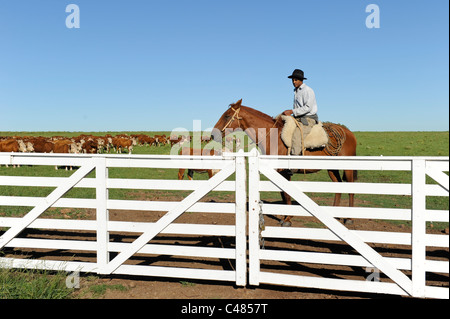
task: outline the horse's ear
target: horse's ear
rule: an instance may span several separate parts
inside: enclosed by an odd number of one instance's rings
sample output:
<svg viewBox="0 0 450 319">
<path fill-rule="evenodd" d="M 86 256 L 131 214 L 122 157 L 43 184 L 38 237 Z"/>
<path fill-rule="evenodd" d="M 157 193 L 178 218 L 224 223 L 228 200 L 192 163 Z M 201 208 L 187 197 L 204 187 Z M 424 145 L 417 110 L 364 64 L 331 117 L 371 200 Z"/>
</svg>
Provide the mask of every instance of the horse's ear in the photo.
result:
<svg viewBox="0 0 450 319">
<path fill-rule="evenodd" d="M 235 104 L 235 106 L 241 106 L 242 100 L 241 98 L 240 100 L 238 100 Z"/>
</svg>

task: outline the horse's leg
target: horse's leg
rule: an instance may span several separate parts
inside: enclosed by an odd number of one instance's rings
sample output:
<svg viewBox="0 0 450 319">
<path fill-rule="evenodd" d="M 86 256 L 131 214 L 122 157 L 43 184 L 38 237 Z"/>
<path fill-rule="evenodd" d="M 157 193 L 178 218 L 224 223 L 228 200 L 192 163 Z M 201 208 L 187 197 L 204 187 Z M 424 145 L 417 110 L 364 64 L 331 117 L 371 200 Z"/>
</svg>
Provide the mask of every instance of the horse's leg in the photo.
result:
<svg viewBox="0 0 450 319">
<path fill-rule="evenodd" d="M 178 180 L 182 180 L 184 177 L 184 175 L 185 169 L 179 169 L 178 176 Z"/>
<path fill-rule="evenodd" d="M 285 204 L 290 205 L 292 204 L 291 197 L 290 195 L 283 191 L 282 190 L 281 194 L 283 201 Z"/>
<path fill-rule="evenodd" d="M 346 182 L 354 182 L 355 180 L 356 175 L 355 171 L 351 170 L 345 170 L 344 173 L 344 178 Z M 349 207 L 354 207 L 354 194 L 352 193 L 353 194 L 349 194 Z"/>
<path fill-rule="evenodd" d="M 342 182 L 339 171 L 337 170 L 329 170 L 328 173 L 333 182 Z M 344 177 L 346 181 L 353 181 L 353 171 L 344 171 Z M 341 193 L 336 193 L 335 195 L 334 206 L 338 206 L 340 205 Z M 344 224 L 349 225 L 353 224 L 353 221 L 350 219 L 345 219 L 343 220 Z M 354 194 L 349 194 L 349 201 L 352 208 L 353 206 L 353 198 Z"/>
<path fill-rule="evenodd" d="M 330 177 L 333 182 L 342 182 L 339 171 L 337 170 L 328 170 L 328 173 Z M 336 192 L 333 206 L 338 206 L 340 205 L 341 193 L 337 193 Z"/>
<path fill-rule="evenodd" d="M 285 204 L 290 205 L 291 205 L 291 196 L 285 192 L 283 191 L 282 190 L 281 195 L 283 200 Z M 280 174 L 289 181 L 291 180 L 292 174 L 291 172 L 286 170 L 282 170 L 281 172 L 280 170 Z"/>
<path fill-rule="evenodd" d="M 280 223 L 282 227 L 289 227 L 293 224 L 291 224 L 291 220 L 292 216 L 285 216 L 281 218 Z M 289 194 L 283 191 L 281 194 L 283 201 L 285 204 L 290 205 L 292 204 L 291 197 Z M 283 171 L 282 171 L 279 173 L 289 181 L 291 180 L 292 173 L 285 170 Z"/>
<path fill-rule="evenodd" d="M 189 180 L 193 180 L 194 170 L 192 169 L 188 169 L 188 175 L 187 173 Z"/>
</svg>

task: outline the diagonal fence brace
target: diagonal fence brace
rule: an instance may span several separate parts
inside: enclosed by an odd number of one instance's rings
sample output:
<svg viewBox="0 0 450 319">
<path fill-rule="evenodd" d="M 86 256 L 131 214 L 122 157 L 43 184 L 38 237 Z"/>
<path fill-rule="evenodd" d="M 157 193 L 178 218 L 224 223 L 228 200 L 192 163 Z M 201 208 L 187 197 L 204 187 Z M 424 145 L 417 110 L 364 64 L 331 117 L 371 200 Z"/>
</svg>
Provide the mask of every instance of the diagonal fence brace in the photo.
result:
<svg viewBox="0 0 450 319">
<path fill-rule="evenodd" d="M 426 167 L 426 174 L 432 178 L 437 182 L 448 192 L 449 190 L 449 176 L 443 172 L 433 168 L 428 167 L 427 169 Z"/>
<path fill-rule="evenodd" d="M 228 165 L 210 179 L 201 187 L 193 192 L 177 205 L 177 206 L 170 210 L 131 244 L 128 249 L 121 252 L 105 266 L 106 274 L 111 274 L 128 259 L 137 252 L 171 223 L 180 216 L 193 205 L 221 183 L 233 173 L 235 172 L 235 163 L 233 162 L 232 164 Z"/>
<path fill-rule="evenodd" d="M 342 240 L 354 248 L 364 258 L 375 267 L 382 271 L 402 288 L 407 294 L 412 295 L 412 281 L 406 275 L 386 261 L 384 257 L 383 257 L 360 238 L 349 230 L 334 218 L 328 214 L 325 210 L 303 193 L 301 189 L 295 185 L 292 184 L 273 169 L 262 166 L 258 169 L 275 184 L 290 195 L 314 216 L 320 220 L 326 227 Z"/>
<path fill-rule="evenodd" d="M 95 168 L 95 165 L 89 164 L 80 168 L 67 179 L 64 183 L 59 186 L 54 190 L 36 206 L 29 212 L 25 216 L 21 218 L 20 222 L 9 229 L 0 237 L 0 250 L 6 245 L 41 215 L 45 211 L 49 208 L 58 200 L 71 189 Z"/>
</svg>

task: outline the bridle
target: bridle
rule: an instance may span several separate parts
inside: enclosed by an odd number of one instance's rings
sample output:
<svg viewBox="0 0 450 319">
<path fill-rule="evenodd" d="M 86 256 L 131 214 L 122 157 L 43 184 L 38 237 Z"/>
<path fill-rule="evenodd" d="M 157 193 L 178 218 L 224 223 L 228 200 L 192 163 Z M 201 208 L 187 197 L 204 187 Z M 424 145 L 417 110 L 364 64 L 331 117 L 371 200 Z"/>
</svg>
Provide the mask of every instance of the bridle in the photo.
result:
<svg viewBox="0 0 450 319">
<path fill-rule="evenodd" d="M 242 129 L 242 131 L 244 131 L 241 127 L 240 120 L 244 119 L 241 117 L 239 117 L 240 107 L 238 109 L 234 109 L 231 105 L 230 107 L 234 112 L 231 118 L 225 125 L 222 129 L 221 132 L 223 133 L 236 119 L 238 122 L 238 128 Z M 270 133 L 271 130 L 270 129 L 264 137 L 262 142 L 261 140 L 258 144 L 259 144 L 266 141 L 267 137 Z M 277 116 L 275 121 L 272 127 L 273 128 L 276 126 L 281 116 Z M 246 146 L 248 146 L 252 144 L 256 144 L 255 140 L 254 142 L 253 140 L 251 143 Z"/>
<path fill-rule="evenodd" d="M 240 108 L 236 109 L 236 110 L 232 107 L 230 105 L 230 107 L 234 112 L 234 113 L 231 118 L 225 125 L 222 129 L 221 132 L 224 132 L 226 128 L 228 128 L 234 120 L 238 119 L 238 127 L 241 128 L 240 121 L 241 120 L 244 118 L 240 117 L 239 116 Z"/>
</svg>

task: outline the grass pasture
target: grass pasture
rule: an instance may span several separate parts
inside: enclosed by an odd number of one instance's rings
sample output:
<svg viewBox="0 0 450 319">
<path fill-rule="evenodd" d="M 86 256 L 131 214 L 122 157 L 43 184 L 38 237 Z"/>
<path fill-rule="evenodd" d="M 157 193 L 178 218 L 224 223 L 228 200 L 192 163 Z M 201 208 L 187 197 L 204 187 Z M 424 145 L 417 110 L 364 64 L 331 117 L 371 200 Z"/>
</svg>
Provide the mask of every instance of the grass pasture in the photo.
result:
<svg viewBox="0 0 450 319">
<path fill-rule="evenodd" d="M 449 132 L 356 132 L 358 156 L 449 156 Z M 53 282 L 46 272 L 37 277 L 34 273 L 12 270 L 4 270 L 0 269 L 0 298 L 67 298 L 74 297 L 64 287 L 65 276 L 56 277 Z M 172 169 L 111 168 L 108 175 L 112 178 L 143 179 L 177 179 L 178 170 Z M 356 195 L 356 206 L 396 208 L 411 208 L 411 196 L 404 196 Z M 56 170 L 51 166 L 23 166 L 19 168 L 0 166 L 0 176 L 36 176 L 65 177 L 69 176 L 74 172 L 63 169 Z M 385 171 L 358 171 L 358 182 L 365 183 L 411 183 L 411 172 Z M 111 199 L 126 199 L 137 200 L 145 198 L 152 198 L 159 200 L 165 197 L 180 197 L 189 194 L 177 191 L 136 190 L 112 189 L 108 193 Z M 164 134 L 169 135 L 170 132 L 0 132 L 0 136 L 63 136 L 70 137 L 86 134 L 100 135 L 135 134 L 141 133 L 152 136 L 156 134 Z M 54 189 L 50 187 L 26 187 L 0 186 L 0 196 L 12 196 L 45 197 Z M 89 211 L 82 209 L 71 209 L 51 208 L 44 213 L 43 218 L 59 218 L 82 219 L 88 217 Z M 170 154 L 171 146 L 135 146 L 132 154 Z M 28 207 L 10 207 L 0 206 L 0 217 L 17 217 L 22 216 L 32 208 Z M 448 197 L 429 197 L 426 204 L 428 209 L 449 210 Z M 95 189 L 74 188 L 63 197 L 70 198 L 95 198 Z M 294 175 L 293 180 L 318 181 L 330 181 L 326 171 L 321 171 L 315 174 L 301 175 Z M 334 194 L 308 194 L 321 205 L 332 205 Z M 89 285 L 91 297 L 97 298 L 107 289 L 117 289 L 104 284 L 97 286 Z M 225 200 L 234 198 L 234 194 L 229 192 L 215 192 L 214 195 L 209 194 L 205 200 Z M 281 201 L 279 192 L 264 193 L 263 200 L 272 201 Z M 25 281 L 40 280 L 51 283 L 47 286 L 39 281 L 32 285 L 36 289 L 42 287 L 41 291 L 34 291 L 31 295 L 31 288 L 26 288 Z M 448 223 L 437 223 L 427 226 L 442 229 L 449 228 Z M 208 179 L 207 174 L 195 174 L 194 179 Z M 347 204 L 347 197 L 344 193 L 342 206 Z M 22 292 L 15 288 L 16 284 L 25 288 Z M 46 291 L 50 284 L 54 287 L 53 291 Z M 427 178 L 427 183 L 435 183 L 431 178 Z M 316 227 L 305 223 L 305 227 Z M 89 177 L 95 177 L 94 171 Z M 409 227 L 409 223 L 399 222 L 404 223 Z"/>
<path fill-rule="evenodd" d="M 358 141 L 357 156 L 449 156 L 449 132 L 355 132 Z M 113 168 L 108 171 L 111 178 L 172 179 L 177 179 L 177 169 L 153 169 L 135 168 L 131 169 Z M 358 182 L 387 183 L 411 183 L 411 172 L 377 171 L 359 171 L 358 176 Z M 61 169 L 57 170 L 53 167 L 47 166 L 22 167 L 14 169 L 2 166 L 0 170 L 0 175 L 19 176 L 36 176 L 65 177 L 69 176 L 74 172 Z M 377 207 L 389 207 L 410 208 L 412 202 L 408 196 L 391 196 L 357 195 L 359 205 Z M 156 134 L 170 134 L 170 132 L 0 132 L 0 136 L 62 136 L 71 137 L 86 134 L 102 135 L 109 134 L 114 135 L 123 133 L 128 134 L 136 134 L 140 133 L 152 136 Z M 0 186 L 0 194 L 6 196 L 46 196 L 54 189 L 46 187 L 26 187 Z M 128 190 L 112 189 L 109 197 L 113 199 L 134 198 L 147 195 L 152 196 L 161 196 L 165 194 L 175 194 L 180 193 L 167 191 L 160 193 L 153 191 L 145 191 L 141 190 L 137 193 Z M 158 154 L 169 155 L 171 148 L 168 144 L 163 146 L 135 146 L 132 154 Z M 321 171 L 317 173 L 304 175 L 299 174 L 293 175 L 293 180 L 318 181 L 330 181 L 326 171 Z M 78 188 L 70 191 L 64 196 L 70 198 L 95 198 L 95 190 Z M 430 209 L 448 209 L 448 198 L 429 198 L 426 205 Z M 0 207 L 0 216 L 20 216 L 29 208 L 13 207 L 4 208 Z M 319 204 L 330 204 L 335 194 L 322 194 L 318 195 L 312 194 L 317 200 Z M 278 192 L 266 194 L 265 200 L 280 200 L 280 196 Z M 195 179 L 206 179 L 208 174 L 195 174 Z M 216 193 L 217 196 L 227 196 L 227 194 Z M 428 178 L 427 183 L 435 182 Z M 89 177 L 96 176 L 94 171 Z M 55 214 L 60 213 L 55 208 Z M 347 199 L 343 195 L 343 200 Z"/>
</svg>

